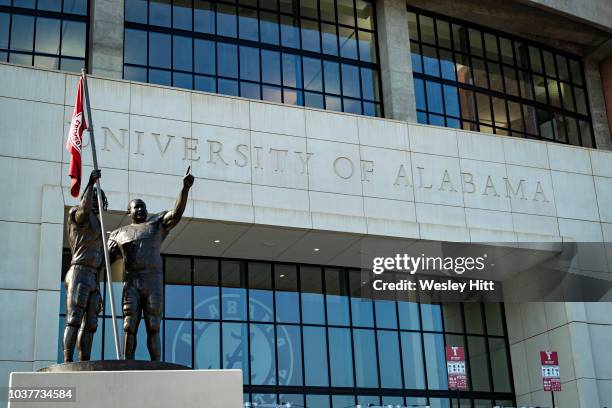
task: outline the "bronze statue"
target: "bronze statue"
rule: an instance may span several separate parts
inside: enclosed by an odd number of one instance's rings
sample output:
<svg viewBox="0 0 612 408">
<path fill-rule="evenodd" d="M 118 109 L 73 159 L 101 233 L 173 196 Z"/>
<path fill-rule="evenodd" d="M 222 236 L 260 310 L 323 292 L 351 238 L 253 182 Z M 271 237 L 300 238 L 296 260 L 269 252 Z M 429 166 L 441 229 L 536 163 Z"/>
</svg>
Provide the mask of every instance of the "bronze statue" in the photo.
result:
<svg viewBox="0 0 612 408">
<path fill-rule="evenodd" d="M 175 206 L 172 211 L 164 211 L 149 218 L 145 203 L 140 199 L 132 199 L 128 205 L 128 211 L 132 220 L 132 224 L 119 228 L 112 232 L 109 241 L 109 248 L 112 261 L 117 257 L 122 257 L 125 268 L 124 282 L 122 299 L 124 320 L 124 359 L 129 360 L 134 359 L 138 327 L 143 313 L 147 332 L 147 344 L 151 360 L 159 361 L 161 357 L 160 330 L 161 320 L 164 302 L 163 295 L 163 266 L 160 252 L 162 243 L 167 236 L 170 230 L 178 224 L 186 207 L 189 190 L 193 186 L 194 178 L 188 169 L 183 179 L 183 187 Z"/>
<path fill-rule="evenodd" d="M 97 328 L 97 316 L 101 308 L 101 299 L 99 287 L 99 272 L 103 266 L 104 258 L 100 222 L 98 218 L 99 210 L 97 203 L 97 189 L 93 185 L 101 176 L 100 170 L 93 170 L 78 206 L 72 207 L 69 211 L 67 224 L 69 245 L 72 253 L 71 265 L 66 275 L 65 279 L 67 310 L 65 331 L 63 337 L 63 345 L 64 362 L 72 362 L 76 342 L 79 360 L 86 361 L 90 359 L 93 337 Z M 108 203 L 102 189 L 103 211 L 107 211 Z"/>
</svg>

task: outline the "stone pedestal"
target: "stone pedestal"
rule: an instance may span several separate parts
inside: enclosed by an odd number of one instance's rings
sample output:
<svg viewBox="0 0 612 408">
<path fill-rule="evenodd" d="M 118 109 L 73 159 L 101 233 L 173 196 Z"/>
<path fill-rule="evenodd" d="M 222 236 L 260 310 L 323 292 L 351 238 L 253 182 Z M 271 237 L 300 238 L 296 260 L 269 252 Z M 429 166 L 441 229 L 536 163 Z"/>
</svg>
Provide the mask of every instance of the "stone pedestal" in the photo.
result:
<svg viewBox="0 0 612 408">
<path fill-rule="evenodd" d="M 63 401 L 48 399 L 49 402 L 22 401 L 13 400 L 8 403 L 9 408 L 27 407 L 78 408 L 119 408 L 126 407 L 149 408 L 170 408 L 174 407 L 189 408 L 241 408 L 243 404 L 243 387 L 241 370 L 138 370 L 116 371 L 65 371 L 56 369 L 49 372 L 15 372 L 10 374 L 10 389 L 72 389 L 74 399 Z"/>
</svg>

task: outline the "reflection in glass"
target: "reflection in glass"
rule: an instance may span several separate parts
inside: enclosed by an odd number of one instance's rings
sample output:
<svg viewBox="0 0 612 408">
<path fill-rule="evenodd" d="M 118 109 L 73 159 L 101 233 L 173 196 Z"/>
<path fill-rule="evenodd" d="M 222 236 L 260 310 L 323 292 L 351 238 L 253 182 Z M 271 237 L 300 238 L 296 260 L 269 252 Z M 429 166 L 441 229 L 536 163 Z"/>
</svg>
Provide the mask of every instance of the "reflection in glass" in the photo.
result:
<svg viewBox="0 0 612 408">
<path fill-rule="evenodd" d="M 240 51 L 240 79 L 241 79 L 259 82 L 260 80 L 260 71 L 259 50 L 258 48 L 250 47 L 240 46 L 239 53 Z"/>
<path fill-rule="evenodd" d="M 167 285 L 165 287 L 165 307 L 164 311 L 166 317 L 187 318 L 191 317 L 191 312 L 192 308 L 191 301 L 191 286 L 183 285 Z"/>
<path fill-rule="evenodd" d="M 237 37 L 237 27 L 236 8 L 237 7 L 219 3 L 217 6 L 216 22 L 217 30 L 217 34 L 221 36 L 233 37 Z"/>
<path fill-rule="evenodd" d="M 276 308 L 276 320 L 280 322 L 293 323 L 299 323 L 300 319 L 299 312 L 299 301 L 298 284 L 297 267 L 294 265 L 288 265 L 276 264 L 274 272 Z"/>
<path fill-rule="evenodd" d="M 243 381 L 246 385 L 249 381 L 248 346 L 248 340 L 247 325 L 240 323 L 222 323 L 222 330 L 223 364 L 223 368 L 228 369 L 241 369 L 243 374 Z"/>
<path fill-rule="evenodd" d="M 249 317 L 251 321 L 273 321 L 274 316 L 273 312 L 274 308 L 273 302 L 272 281 L 272 276 L 271 263 L 248 262 L 249 302 Z"/>
<path fill-rule="evenodd" d="M 320 52 L 321 48 L 320 41 L 320 33 L 318 27 L 318 23 L 313 21 L 309 20 L 302 19 L 301 29 L 302 43 L 302 49 L 314 52 Z"/>
<path fill-rule="evenodd" d="M 176 69 L 186 71 L 193 71 L 192 64 L 192 39 L 189 37 L 173 36 L 173 68 Z"/>
<path fill-rule="evenodd" d="M 196 39 L 194 41 L 194 68 L 195 72 L 205 74 L 214 75 L 216 71 L 216 59 L 215 46 L 214 42 L 206 40 Z"/>
<path fill-rule="evenodd" d="M 302 60 L 304 72 L 304 89 L 322 92 L 323 90 L 323 86 L 322 69 L 321 60 L 305 57 L 303 57 Z"/>
<path fill-rule="evenodd" d="M 173 7 L 172 11 L 173 19 L 173 27 L 176 28 L 186 30 L 192 30 L 192 7 L 191 0 L 173 0 Z"/>
<path fill-rule="evenodd" d="M 260 27 L 261 42 L 266 43 L 278 45 L 279 43 L 279 37 L 280 33 L 279 28 L 278 16 L 275 14 L 265 12 L 261 12 L 259 21 Z"/>
<path fill-rule="evenodd" d="M 194 324 L 194 369 L 218 369 L 220 366 L 220 324 L 215 322 L 204 322 L 196 321 Z"/>
<path fill-rule="evenodd" d="M 239 23 L 239 38 L 255 41 L 259 41 L 258 32 L 258 26 L 257 11 L 248 8 L 240 7 L 239 10 L 238 25 Z"/>
<path fill-rule="evenodd" d="M 373 330 L 355 329 L 353 332 L 353 339 L 354 349 L 359 351 L 355 353 L 355 365 L 356 387 L 378 387 L 378 373 L 375 338 Z M 334 382 L 334 371 L 332 368 L 332 382 Z M 333 345 L 334 343 L 330 336 L 330 344 Z M 334 356 L 330 359 L 334 362 Z M 334 353 L 336 352 L 334 348 Z"/>
<path fill-rule="evenodd" d="M 35 52 L 59 55 L 60 51 L 60 20 L 47 18 L 38 18 L 36 22 L 36 31 Z"/>
<path fill-rule="evenodd" d="M 425 389 L 425 377 L 423 357 L 423 350 L 421 340 L 421 334 L 412 332 L 401 332 L 402 362 L 404 373 L 405 388 L 412 389 Z"/>
<path fill-rule="evenodd" d="M 274 326 L 271 324 L 250 324 L 250 345 L 251 383 L 258 385 L 274 385 L 276 382 L 276 365 L 274 331 Z"/>
<path fill-rule="evenodd" d="M 324 324 L 325 320 L 324 303 L 321 274 L 321 267 L 300 266 L 301 293 L 302 311 L 302 319 L 304 324 Z"/>
<path fill-rule="evenodd" d="M 262 82 L 267 83 L 281 85 L 281 76 L 280 69 L 281 65 L 280 58 L 280 53 L 275 51 L 263 50 L 262 48 L 261 53 L 262 75 Z"/>
<path fill-rule="evenodd" d="M 218 75 L 233 78 L 238 78 L 238 61 L 237 48 L 234 44 L 218 43 L 217 46 L 217 67 Z"/>
<path fill-rule="evenodd" d="M 398 333 L 395 331 L 381 330 L 377 331 L 378 353 L 381 387 L 384 388 L 402 388 L 402 378 L 400 360 Z M 410 354 L 409 358 L 413 358 Z"/>
<path fill-rule="evenodd" d="M 299 55 L 283 53 L 282 58 L 283 85 L 288 86 L 295 88 L 302 87 L 301 63 L 301 59 Z"/>
<path fill-rule="evenodd" d="M 326 297 L 327 311 L 327 322 L 331 325 L 348 325 L 349 323 L 348 288 L 345 271 L 333 268 L 325 268 L 325 281 L 327 293 Z"/>
<path fill-rule="evenodd" d="M 154 25 L 166 27 L 171 27 L 171 15 L 170 0 L 154 0 L 149 2 L 149 24 Z"/>
<path fill-rule="evenodd" d="M 303 382 L 302 375 L 302 353 L 300 331 L 300 327 L 293 325 L 277 325 L 277 340 L 276 344 L 278 359 L 278 379 L 279 385 L 284 385 L 301 386 Z"/>
<path fill-rule="evenodd" d="M 313 326 L 303 326 L 303 332 L 305 385 L 310 386 L 328 386 L 329 379 L 327 369 L 328 365 L 327 356 L 327 343 L 326 339 L 325 328 Z"/>
<path fill-rule="evenodd" d="M 470 384 L 472 389 L 476 391 L 490 391 L 488 368 L 487 363 L 487 355 L 485 341 L 483 337 L 468 336 L 469 360 L 471 379 Z"/>
<path fill-rule="evenodd" d="M 329 345 L 331 351 L 329 356 L 330 360 L 330 368 L 331 386 L 336 387 L 353 387 L 353 369 L 352 358 L 351 337 L 349 329 L 328 327 Z"/>
<path fill-rule="evenodd" d="M 340 48 L 340 56 L 346 58 L 353 59 L 357 59 L 357 45 L 356 32 L 353 28 L 339 27 L 338 32 Z"/>
<path fill-rule="evenodd" d="M 213 34 L 215 33 L 215 15 L 213 3 L 209 1 L 203 0 L 194 0 L 194 31 L 199 32 Z"/>
<path fill-rule="evenodd" d="M 170 68 L 171 56 L 171 50 L 170 35 L 151 32 L 149 34 L 149 65 L 154 67 L 163 68 Z"/>
<path fill-rule="evenodd" d="M 286 47 L 295 48 L 300 48 L 300 42 L 299 19 L 283 15 L 280 19 L 281 37 L 281 45 Z"/>
<path fill-rule="evenodd" d="M 447 375 L 445 355 L 443 334 L 423 333 L 423 337 L 425 348 L 425 350 L 428 386 L 431 389 L 447 389 Z"/>
<path fill-rule="evenodd" d="M 191 322 L 187 321 L 171 320 L 166 319 L 165 322 L 165 336 L 166 340 L 164 343 L 165 347 L 164 360 L 165 361 L 188 366 L 192 365 L 191 357 L 192 329 Z"/>
<path fill-rule="evenodd" d="M 11 50 L 26 51 L 30 52 L 33 50 L 34 28 L 34 17 L 29 16 L 13 14 L 11 28 L 11 37 L 10 46 Z M 31 56 L 30 56 L 30 62 L 26 65 L 31 65 Z"/>
</svg>

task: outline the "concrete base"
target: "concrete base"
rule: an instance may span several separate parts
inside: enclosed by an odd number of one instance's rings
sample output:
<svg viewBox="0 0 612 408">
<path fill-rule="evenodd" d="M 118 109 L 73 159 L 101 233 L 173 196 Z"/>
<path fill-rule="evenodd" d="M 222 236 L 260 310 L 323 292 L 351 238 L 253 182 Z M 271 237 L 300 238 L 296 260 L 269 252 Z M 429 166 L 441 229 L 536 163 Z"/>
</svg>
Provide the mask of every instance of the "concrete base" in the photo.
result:
<svg viewBox="0 0 612 408">
<path fill-rule="evenodd" d="M 243 404 L 243 387 L 241 370 L 162 370 L 158 371 L 102 371 L 11 373 L 10 380 L 10 388 L 35 389 L 72 388 L 75 398 L 71 401 L 61 402 L 57 400 L 49 402 L 23 402 L 9 401 L 8 408 L 26 407 L 83 408 L 117 408 L 126 407 L 159 408 L 175 407 L 188 408 L 241 408 Z"/>
</svg>

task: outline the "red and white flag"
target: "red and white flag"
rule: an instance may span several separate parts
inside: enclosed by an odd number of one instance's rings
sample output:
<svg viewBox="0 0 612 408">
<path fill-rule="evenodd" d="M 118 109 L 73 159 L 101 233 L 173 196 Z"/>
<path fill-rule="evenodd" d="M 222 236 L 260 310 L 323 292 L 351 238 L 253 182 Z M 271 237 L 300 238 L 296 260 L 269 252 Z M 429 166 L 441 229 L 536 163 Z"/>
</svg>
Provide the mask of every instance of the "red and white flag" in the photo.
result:
<svg viewBox="0 0 612 408">
<path fill-rule="evenodd" d="M 84 129 L 87 129 L 83 108 L 83 79 L 79 78 L 74 109 L 66 143 L 66 148 L 71 155 L 69 170 L 69 176 L 72 178 L 70 191 L 73 197 L 78 197 L 80 190 L 82 166 L 81 159 L 82 135 Z"/>
</svg>

